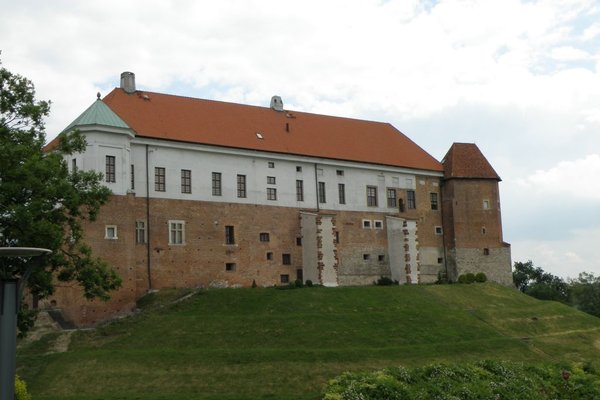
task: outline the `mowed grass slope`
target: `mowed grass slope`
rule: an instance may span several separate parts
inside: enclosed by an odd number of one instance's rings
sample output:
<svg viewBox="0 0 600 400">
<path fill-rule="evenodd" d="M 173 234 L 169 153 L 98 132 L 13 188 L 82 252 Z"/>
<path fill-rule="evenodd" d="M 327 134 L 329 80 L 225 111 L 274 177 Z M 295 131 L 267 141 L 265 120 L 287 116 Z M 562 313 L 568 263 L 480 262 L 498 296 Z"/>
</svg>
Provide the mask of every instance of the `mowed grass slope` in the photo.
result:
<svg viewBox="0 0 600 400">
<path fill-rule="evenodd" d="M 600 360 L 600 320 L 558 303 L 540 301 L 494 284 L 464 285 L 322 288 L 307 288 L 291 290 L 263 289 L 229 289 L 200 291 L 187 300 L 166 307 L 149 306 L 145 312 L 95 330 L 76 334 L 67 352 L 46 354 L 47 346 L 39 343 L 21 349 L 18 360 L 19 372 L 28 382 L 35 399 L 317 399 L 326 381 L 344 371 L 368 370 L 393 365 L 415 366 L 437 361 L 456 362 L 489 359 L 521 361 L 529 363 L 550 362 L 582 362 Z"/>
</svg>

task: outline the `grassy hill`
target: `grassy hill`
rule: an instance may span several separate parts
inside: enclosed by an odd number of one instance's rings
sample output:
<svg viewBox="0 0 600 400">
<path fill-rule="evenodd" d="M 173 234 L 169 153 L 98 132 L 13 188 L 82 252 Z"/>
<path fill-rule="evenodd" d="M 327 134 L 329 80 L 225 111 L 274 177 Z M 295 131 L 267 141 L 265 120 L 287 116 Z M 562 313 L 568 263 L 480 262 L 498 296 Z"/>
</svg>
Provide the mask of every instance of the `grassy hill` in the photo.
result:
<svg viewBox="0 0 600 400">
<path fill-rule="evenodd" d="M 19 372 L 26 380 L 35 399 L 145 399 L 317 399 L 326 381 L 344 371 L 370 370 L 392 365 L 416 366 L 436 361 L 456 362 L 489 359 L 520 361 L 527 363 L 554 362 L 583 362 L 600 360 L 600 320 L 555 302 L 543 302 L 494 284 L 452 285 L 384 287 L 308 288 L 291 290 L 263 289 L 229 289 L 200 291 L 184 301 L 162 307 L 177 292 L 166 291 L 151 295 L 143 301 L 144 312 L 92 331 L 76 332 L 67 352 L 48 353 L 56 336 L 52 335 L 20 349 L 18 359 Z"/>
</svg>

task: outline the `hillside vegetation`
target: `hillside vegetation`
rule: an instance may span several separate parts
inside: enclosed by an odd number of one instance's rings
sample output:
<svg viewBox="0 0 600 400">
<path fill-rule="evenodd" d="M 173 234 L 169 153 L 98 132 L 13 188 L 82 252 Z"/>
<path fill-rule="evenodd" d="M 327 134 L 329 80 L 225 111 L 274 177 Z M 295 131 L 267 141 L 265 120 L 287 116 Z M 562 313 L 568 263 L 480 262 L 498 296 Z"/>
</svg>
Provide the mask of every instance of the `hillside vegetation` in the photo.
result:
<svg viewBox="0 0 600 400">
<path fill-rule="evenodd" d="M 306 288 L 292 290 L 262 289 L 230 289 L 198 291 L 183 302 L 162 306 L 166 298 L 176 296 L 178 292 L 166 291 L 151 295 L 143 300 L 144 312 L 91 331 L 76 332 L 67 352 L 49 354 L 55 335 L 20 348 L 18 361 L 19 373 L 27 381 L 34 398 L 39 400 L 60 399 L 317 399 L 328 380 L 345 371 L 365 371 L 400 365 L 410 367 L 436 362 L 471 362 L 484 359 L 507 360 L 530 364 L 571 362 L 585 363 L 600 359 L 600 319 L 555 302 L 540 301 L 511 289 L 492 284 L 386 287 Z"/>
</svg>

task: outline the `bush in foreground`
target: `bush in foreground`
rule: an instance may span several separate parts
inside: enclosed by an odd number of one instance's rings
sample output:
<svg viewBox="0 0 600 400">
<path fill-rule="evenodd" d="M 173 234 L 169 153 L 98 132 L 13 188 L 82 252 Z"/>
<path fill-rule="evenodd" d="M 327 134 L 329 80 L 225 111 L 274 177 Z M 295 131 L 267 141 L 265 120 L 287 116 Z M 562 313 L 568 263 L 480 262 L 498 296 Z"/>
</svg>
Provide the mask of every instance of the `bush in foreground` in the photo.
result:
<svg viewBox="0 0 600 400">
<path fill-rule="evenodd" d="M 419 399 L 454 400 L 496 399 L 509 400 L 535 400 L 558 399 L 587 400 L 600 399 L 600 375 L 592 369 L 571 366 L 567 369 L 559 365 L 527 366 L 516 363 L 493 361 L 482 361 L 477 363 L 456 365 L 434 364 L 423 367 L 408 369 L 401 367 L 393 367 L 371 373 L 345 373 L 329 382 L 323 400 L 377 400 L 381 399 L 398 400 L 415 400 Z"/>
</svg>

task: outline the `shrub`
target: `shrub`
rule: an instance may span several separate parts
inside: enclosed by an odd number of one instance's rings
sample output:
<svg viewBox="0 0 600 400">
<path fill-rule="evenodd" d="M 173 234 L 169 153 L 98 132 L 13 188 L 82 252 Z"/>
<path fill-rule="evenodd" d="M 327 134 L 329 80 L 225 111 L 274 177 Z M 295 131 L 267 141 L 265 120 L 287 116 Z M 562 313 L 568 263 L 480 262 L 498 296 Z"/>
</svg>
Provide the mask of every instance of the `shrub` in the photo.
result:
<svg viewBox="0 0 600 400">
<path fill-rule="evenodd" d="M 487 281 L 487 277 L 485 273 L 481 272 L 480 272 L 475 275 L 475 282 L 483 283 Z"/>
<path fill-rule="evenodd" d="M 400 367 L 389 368 L 371 373 L 345 373 L 329 382 L 323 400 L 368 400 L 391 399 L 413 400 L 420 399 L 437 399 L 441 400 L 468 399 L 538 400 L 557 399 L 586 400 L 600 398 L 600 374 L 590 373 L 574 366 L 566 368 L 562 365 L 525 366 L 521 364 L 497 361 L 481 361 L 481 362 L 461 364 L 434 364 L 423 367 L 408 369 Z"/>
<path fill-rule="evenodd" d="M 296 279 L 294 283 L 297 288 L 301 288 L 303 287 L 303 283 L 301 279 Z"/>
<path fill-rule="evenodd" d="M 32 400 L 32 397 L 28 392 L 26 384 L 19 376 L 15 376 L 15 400 Z"/>
<path fill-rule="evenodd" d="M 313 285 L 313 284 L 312 280 L 306 280 L 305 285 L 308 287 L 312 287 Z"/>
<path fill-rule="evenodd" d="M 385 286 L 394 285 L 395 283 L 391 278 L 382 276 L 377 280 L 376 285 L 381 286 Z"/>
<path fill-rule="evenodd" d="M 475 282 L 475 274 L 471 273 L 467 273 L 466 276 L 466 283 L 470 284 Z"/>
<path fill-rule="evenodd" d="M 466 275 L 464 274 L 460 274 L 462 275 L 459 275 L 458 279 L 458 283 L 464 284 L 467 283 Z"/>
</svg>

